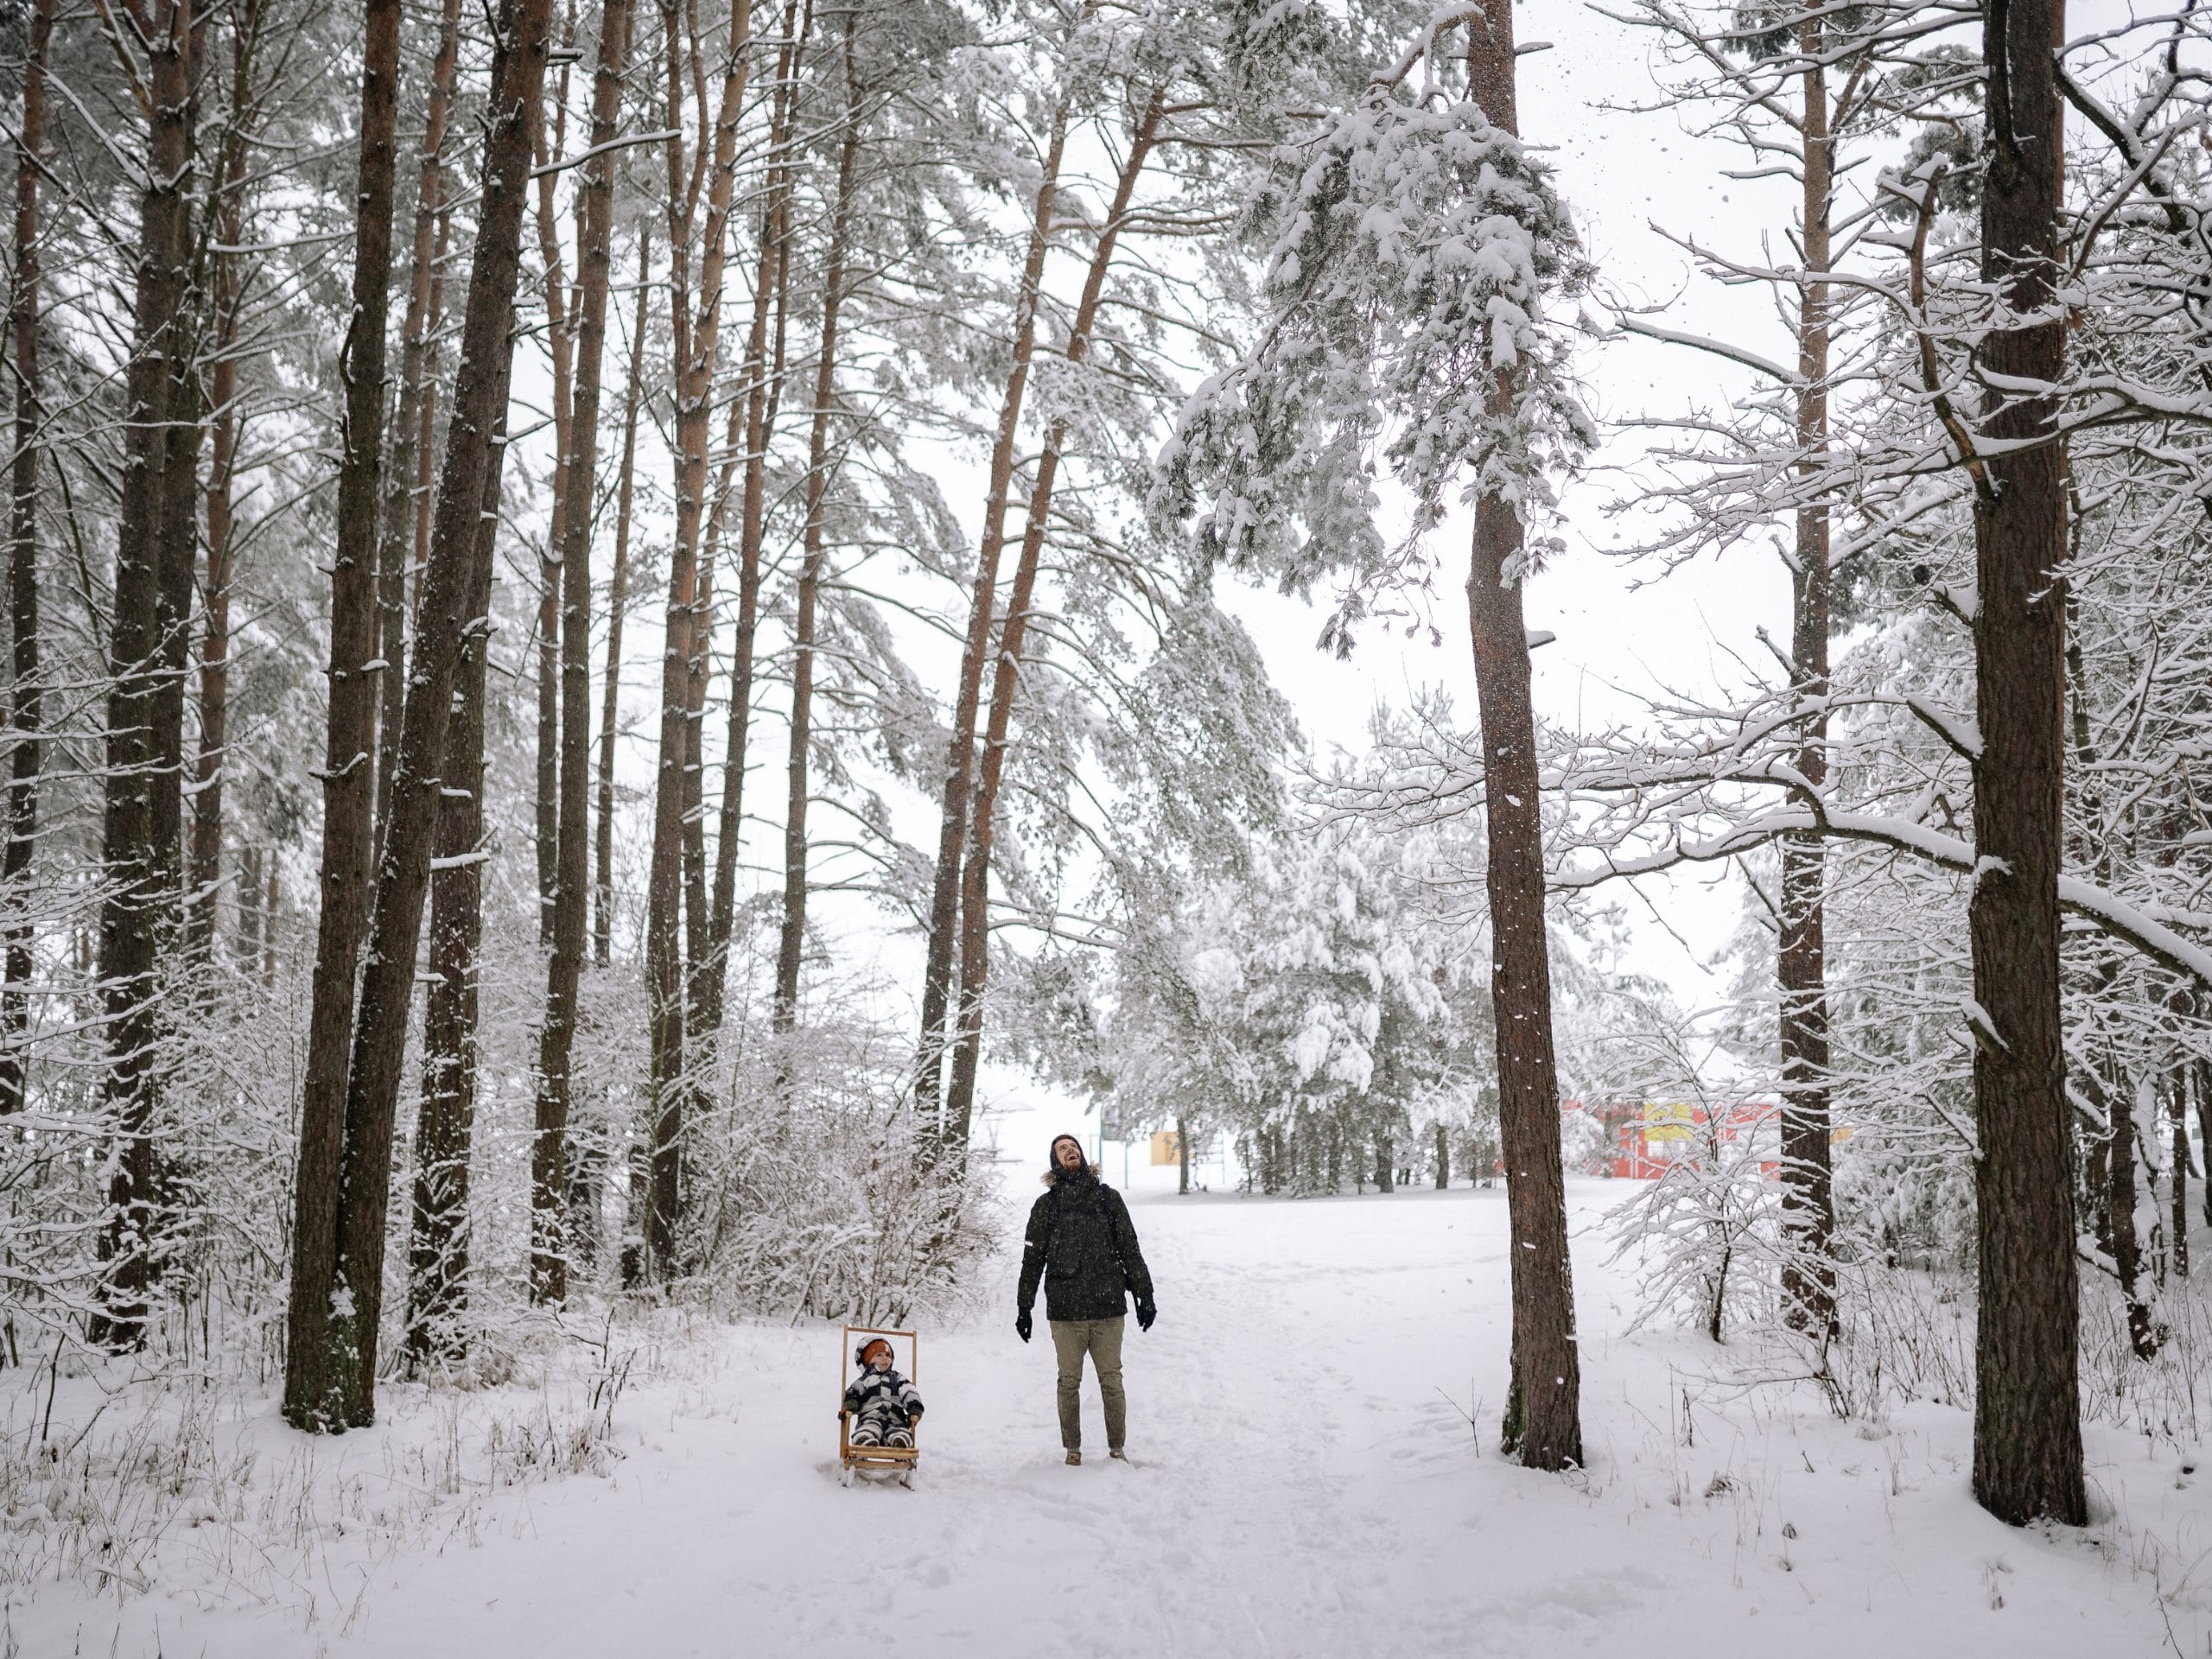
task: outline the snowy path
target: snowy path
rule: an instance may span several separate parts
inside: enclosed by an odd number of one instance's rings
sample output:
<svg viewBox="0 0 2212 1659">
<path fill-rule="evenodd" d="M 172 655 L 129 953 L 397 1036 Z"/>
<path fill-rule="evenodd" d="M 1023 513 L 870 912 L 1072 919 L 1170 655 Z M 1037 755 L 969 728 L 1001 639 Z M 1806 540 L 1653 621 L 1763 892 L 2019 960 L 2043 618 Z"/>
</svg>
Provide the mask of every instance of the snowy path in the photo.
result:
<svg viewBox="0 0 2212 1659">
<path fill-rule="evenodd" d="M 1700 1404 L 1694 1446 L 1679 1445 L 1669 1368 L 1710 1367 L 1712 1350 L 1689 1337 L 1611 1340 L 1628 1300 L 1592 1236 L 1578 1239 L 1592 1473 L 1573 1482 L 1518 1471 L 1491 1452 L 1504 1365 L 1503 1193 L 1465 1190 L 1302 1202 L 1174 1196 L 1141 1170 L 1133 1210 L 1160 1283 L 1160 1324 L 1128 1344 L 1134 1465 L 1059 1463 L 1047 1341 L 1020 1346 L 1006 1321 L 924 1339 L 920 1382 L 930 1403 L 923 1490 L 841 1490 L 834 1477 L 836 1332 L 748 1327 L 722 1336 L 719 1372 L 682 1390 L 643 1391 L 620 1418 L 629 1453 L 610 1480 L 578 1476 L 509 1493 L 474 1536 L 393 1555 L 374 1574 L 347 1633 L 240 1610 L 159 1612 L 165 1654 L 391 1656 L 464 1659 L 852 1655 L 1014 1656 L 1567 1654 L 2123 1656 L 2167 1651 L 2145 1540 L 2188 1559 L 2212 1541 L 2196 1491 L 2177 1489 L 2172 1459 L 2125 1440 L 2092 1478 L 2125 1523 L 2101 1546 L 2007 1530 L 1979 1514 L 1965 1492 L 1966 1416 L 1936 1406 L 1901 1413 L 1881 1440 L 1861 1440 L 1803 1393 Z M 2207 1614 L 2192 1588 L 2169 1610 L 2182 1652 L 2204 1652 Z M 1575 1188 L 1578 1222 L 1588 1224 L 1620 1190 L 1595 1181 Z M 1481 1399 L 1482 1452 L 1445 1393 Z M 79 1623 L 87 1653 L 107 1653 L 110 1618 Z M 1093 1394 L 1086 1439 L 1103 1454 Z"/>
</svg>

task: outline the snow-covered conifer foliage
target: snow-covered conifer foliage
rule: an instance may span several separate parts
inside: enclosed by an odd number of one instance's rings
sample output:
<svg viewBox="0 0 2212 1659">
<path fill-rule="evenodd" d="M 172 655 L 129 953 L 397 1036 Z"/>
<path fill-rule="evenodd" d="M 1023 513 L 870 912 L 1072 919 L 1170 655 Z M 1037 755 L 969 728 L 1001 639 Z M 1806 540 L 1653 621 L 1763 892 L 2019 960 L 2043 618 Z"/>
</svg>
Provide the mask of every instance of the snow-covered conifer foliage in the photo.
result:
<svg viewBox="0 0 2212 1659">
<path fill-rule="evenodd" d="M 1536 524 L 1554 504 L 1554 485 L 1596 437 L 1573 389 L 1560 305 L 1580 292 L 1588 275 L 1568 215 L 1541 159 L 1467 97 L 1399 82 L 1375 86 L 1310 143 L 1281 150 L 1252 212 L 1274 232 L 1264 271 L 1257 337 L 1239 361 L 1198 387 L 1162 456 L 1164 508 L 1195 512 L 1195 534 L 1210 552 L 1303 592 L 1326 576 L 1342 585 L 1331 635 L 1344 643 L 1361 614 L 1404 585 L 1423 586 L 1428 568 L 1421 541 L 1451 508 L 1494 492 Z M 1510 404 L 1491 407 L 1500 372 L 1511 375 Z M 1384 473 L 1402 492 L 1385 499 Z"/>
</svg>

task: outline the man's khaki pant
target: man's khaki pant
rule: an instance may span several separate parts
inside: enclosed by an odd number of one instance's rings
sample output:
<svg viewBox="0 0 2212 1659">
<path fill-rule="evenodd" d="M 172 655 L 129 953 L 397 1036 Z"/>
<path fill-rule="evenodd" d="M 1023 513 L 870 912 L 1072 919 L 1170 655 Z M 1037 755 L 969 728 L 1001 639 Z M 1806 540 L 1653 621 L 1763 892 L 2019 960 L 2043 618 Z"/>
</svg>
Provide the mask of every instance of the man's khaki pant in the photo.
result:
<svg viewBox="0 0 2212 1659">
<path fill-rule="evenodd" d="M 1058 1404 L 1064 1447 L 1073 1452 L 1081 1446 L 1080 1385 L 1085 1353 L 1091 1357 L 1103 1406 L 1109 1450 L 1118 1450 L 1125 1444 L 1126 1404 L 1122 1381 L 1122 1352 L 1125 1317 L 1094 1320 L 1057 1320 L 1049 1322 L 1058 1360 Z"/>
</svg>

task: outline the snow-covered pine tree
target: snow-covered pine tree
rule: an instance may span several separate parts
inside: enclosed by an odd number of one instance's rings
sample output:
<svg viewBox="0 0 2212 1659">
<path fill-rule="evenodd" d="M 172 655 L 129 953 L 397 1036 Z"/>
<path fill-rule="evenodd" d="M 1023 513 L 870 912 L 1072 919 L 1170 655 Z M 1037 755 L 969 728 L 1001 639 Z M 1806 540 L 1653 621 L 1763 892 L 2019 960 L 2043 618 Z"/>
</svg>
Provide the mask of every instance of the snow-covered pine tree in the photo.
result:
<svg viewBox="0 0 2212 1659">
<path fill-rule="evenodd" d="M 1197 533 L 1210 551 L 1303 591 L 1325 576 L 1338 584 L 1325 643 L 1346 651 L 1360 619 L 1426 595 L 1433 569 L 1427 543 L 1457 493 L 1475 509 L 1475 544 L 1468 587 L 1483 725 L 1502 1134 L 1514 1222 L 1514 1382 L 1504 1423 L 1505 1445 L 1533 1466 L 1557 1469 L 1580 1462 L 1579 1382 L 1560 1165 L 1536 760 L 1521 584 L 1547 550 L 1540 519 L 1553 499 L 1550 476 L 1571 467 L 1595 434 L 1570 385 L 1565 334 L 1546 308 L 1577 289 L 1586 275 L 1566 209 L 1516 129 L 1510 19 L 1476 10 L 1440 12 L 1406 54 L 1312 143 L 1279 152 L 1280 195 L 1268 205 L 1277 228 L 1259 338 L 1240 362 L 1199 389 L 1162 459 L 1162 506 L 1170 513 L 1198 509 Z M 1439 32 L 1464 22 L 1469 33 L 1462 92 L 1433 80 Z M 1405 494 L 1406 530 L 1386 537 L 1376 473 L 1386 467 Z"/>
</svg>

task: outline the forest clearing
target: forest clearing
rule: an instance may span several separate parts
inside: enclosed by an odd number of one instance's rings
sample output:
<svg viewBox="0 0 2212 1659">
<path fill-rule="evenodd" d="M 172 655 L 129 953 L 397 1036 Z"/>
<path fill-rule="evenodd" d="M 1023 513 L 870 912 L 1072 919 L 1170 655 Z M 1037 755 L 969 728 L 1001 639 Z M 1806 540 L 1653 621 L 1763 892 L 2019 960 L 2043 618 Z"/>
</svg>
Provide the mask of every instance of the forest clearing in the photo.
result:
<svg viewBox="0 0 2212 1659">
<path fill-rule="evenodd" d="M 1584 1178 L 1569 1184 L 1588 1368 L 1589 1470 L 1564 1484 L 1529 1484 L 1465 1421 L 1501 1388 L 1503 1190 L 1491 1185 L 1299 1201 L 1217 1192 L 1176 1198 L 1173 1170 L 1135 1166 L 1129 1191 L 1173 1314 L 1130 1344 L 1133 1464 L 1062 1468 L 1052 1451 L 1049 1359 L 1017 1345 L 996 1308 L 924 1336 L 931 1462 L 917 1490 L 843 1491 L 834 1481 L 836 1332 L 751 1323 L 701 1328 L 648 1356 L 644 1335 L 600 1465 L 487 1478 L 486 1426 L 540 1411 L 563 1423 L 588 1414 L 578 1382 L 462 1396 L 464 1484 L 425 1501 L 414 1472 L 437 1463 L 444 1408 L 409 1397 L 385 1427 L 321 1446 L 329 1491 L 355 1480 L 359 1496 L 256 1560 L 227 1517 L 181 1524 L 133 1564 L 162 1586 L 146 1595 L 55 1594 L 12 1611 L 20 1652 L 237 1656 L 517 1654 L 815 1655 L 880 1642 L 912 1655 L 1413 1656 L 1437 1649 L 1541 1659 L 1627 1645 L 1652 1655 L 1935 1653 L 2069 1656 L 2202 1650 L 2212 1595 L 2191 1573 L 2212 1522 L 2212 1488 L 2179 1472 L 2186 1455 L 2111 1420 L 2091 1425 L 2088 1452 L 2097 1513 L 2087 1531 L 2007 1529 L 1975 1510 L 1965 1488 L 1972 1417 L 1957 1402 L 1910 1401 L 1858 1421 L 1839 1419 L 1811 1383 L 1775 1381 L 1773 1353 L 1721 1351 L 1688 1332 L 1627 1334 L 1636 1275 L 1607 1267 L 1603 1218 L 1626 1185 Z M 218 1432 L 282 1459 L 285 1433 L 266 1407 Z M 990 1127 L 1010 1145 L 1044 1141 L 1051 1109 L 1013 1112 Z"/>
</svg>

